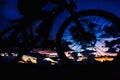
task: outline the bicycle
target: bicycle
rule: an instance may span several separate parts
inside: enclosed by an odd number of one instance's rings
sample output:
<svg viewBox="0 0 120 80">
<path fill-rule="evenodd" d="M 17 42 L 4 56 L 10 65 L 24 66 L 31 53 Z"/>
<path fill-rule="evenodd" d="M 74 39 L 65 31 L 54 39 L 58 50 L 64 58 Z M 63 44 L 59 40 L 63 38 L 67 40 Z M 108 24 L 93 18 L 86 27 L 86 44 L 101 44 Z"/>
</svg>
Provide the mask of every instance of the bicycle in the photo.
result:
<svg viewBox="0 0 120 80">
<path fill-rule="evenodd" d="M 120 36 L 119 26 L 120 26 L 119 22 L 120 20 L 118 17 L 111 13 L 103 10 L 90 10 L 80 11 L 76 11 L 75 8 L 69 8 L 67 9 L 71 16 L 67 19 L 65 20 L 59 29 L 57 33 L 55 43 L 56 43 L 54 47 L 60 59 L 63 64 L 70 64 L 75 62 L 76 63 L 78 59 L 78 56 L 76 58 L 70 55 L 74 52 L 76 53 L 76 55 L 80 54 L 84 55 L 85 61 L 83 59 L 79 62 L 87 63 L 86 62 L 94 63 L 96 62 L 92 60 L 94 59 L 85 59 L 90 57 L 88 55 L 101 56 L 104 54 L 105 57 L 111 53 L 117 53 L 120 51 L 119 46 L 120 48 L 120 42 L 118 41 Z M 39 28 L 41 29 L 40 25 L 48 24 L 49 24 L 49 26 L 47 30 L 47 33 L 43 32 L 36 36 L 33 31 L 31 23 L 33 23 L 36 19 L 26 24 L 27 23 L 23 23 L 26 21 L 24 18 L 20 20 L 16 21 L 18 22 L 14 24 L 6 29 L 1 33 L 0 34 L 0 41 L 1 47 L 0 51 L 3 52 L 7 52 L 11 53 L 12 52 L 16 52 L 19 54 L 15 61 L 16 62 L 25 54 L 29 54 L 29 51 L 35 47 L 45 47 L 45 49 L 48 45 L 46 46 L 47 43 L 50 30 L 51 29 L 56 18 L 62 11 L 66 9 L 67 8 L 59 6 L 54 9 L 53 8 L 53 13 L 51 17 L 51 14 L 52 10 L 50 11 L 50 15 L 48 15 L 50 19 L 48 20 L 43 20 L 43 24 L 41 22 L 37 29 Z M 42 46 L 36 46 L 41 39 Z M 41 28 L 44 30 L 47 28 L 43 27 Z M 65 54 L 69 52 L 67 51 L 70 51 L 70 54 Z M 44 38 L 41 38 L 41 36 L 44 36 Z M 73 9 L 74 10 L 69 10 L 69 9 Z M 71 7 L 70 5 L 67 6 Z M 56 13 L 54 11 L 55 9 Z M 116 42 L 117 40 L 117 44 Z"/>
</svg>

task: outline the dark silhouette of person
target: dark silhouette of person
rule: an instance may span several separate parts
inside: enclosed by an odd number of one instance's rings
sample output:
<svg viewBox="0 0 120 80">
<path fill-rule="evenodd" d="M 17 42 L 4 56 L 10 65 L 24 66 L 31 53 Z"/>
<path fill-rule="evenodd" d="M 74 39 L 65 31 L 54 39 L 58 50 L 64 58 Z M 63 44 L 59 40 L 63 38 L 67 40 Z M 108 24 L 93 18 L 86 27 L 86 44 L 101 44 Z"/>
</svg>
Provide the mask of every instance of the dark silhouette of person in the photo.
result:
<svg viewBox="0 0 120 80">
<path fill-rule="evenodd" d="M 47 41 L 48 41 L 48 37 L 51 29 L 52 29 L 52 27 L 54 20 L 59 14 L 61 12 L 65 9 L 72 14 L 74 14 L 73 10 L 74 4 L 74 0 L 69 0 L 69 2 L 68 2 L 65 0 L 18 0 L 18 9 L 20 12 L 24 17 L 22 19 L 22 24 L 26 26 L 26 25 L 28 26 L 34 22 L 38 20 L 42 20 L 42 23 L 38 26 L 36 30 L 35 30 L 38 35 L 39 35 L 36 40 L 35 38 L 32 42 L 32 44 L 38 44 L 35 42 L 38 42 L 42 37 L 42 41 L 43 41 L 40 45 L 40 47 L 44 48 L 48 47 L 46 46 L 49 45 Z M 50 2 L 54 4 L 55 4 L 59 5 L 55 8 L 49 11 L 46 11 L 42 9 L 48 2 Z M 25 42 L 26 44 L 27 42 L 27 38 Z"/>
<path fill-rule="evenodd" d="M 51 28 L 53 24 L 53 21 L 57 15 L 61 12 L 61 9 L 67 9 L 67 11 L 73 13 L 72 11 L 74 4 L 74 0 L 69 0 L 69 4 L 66 0 L 18 0 L 18 9 L 24 17 L 23 20 L 24 24 L 30 24 L 35 21 L 39 19 L 43 21 L 42 22 L 38 28 L 37 27 L 36 31 L 39 35 L 38 40 L 42 37 L 40 36 L 44 37 L 43 41 L 45 42 L 43 44 L 42 42 L 42 47 L 44 47 L 46 45 L 50 31 Z M 50 2 L 54 4 L 56 4 L 59 6 L 55 8 L 50 11 L 46 12 L 48 11 L 44 11 L 42 8 L 49 2 Z M 37 38 L 36 41 L 37 43 Z"/>
<path fill-rule="evenodd" d="M 49 19 L 50 15 L 48 15 L 49 13 L 44 11 L 44 10 L 41 9 L 49 2 L 53 2 L 51 3 L 57 4 L 61 7 L 63 7 L 67 9 L 69 11 L 73 11 L 71 10 L 74 5 L 74 0 L 69 0 L 70 2 L 69 6 L 71 7 L 66 6 L 68 5 L 66 1 L 67 0 L 58 0 L 60 1 L 56 0 L 18 0 L 18 9 L 21 13 L 22 15 L 23 13 L 24 17 L 26 17 L 27 20 L 34 20 L 38 19 L 47 20 Z M 56 10 L 55 8 L 54 10 Z"/>
</svg>

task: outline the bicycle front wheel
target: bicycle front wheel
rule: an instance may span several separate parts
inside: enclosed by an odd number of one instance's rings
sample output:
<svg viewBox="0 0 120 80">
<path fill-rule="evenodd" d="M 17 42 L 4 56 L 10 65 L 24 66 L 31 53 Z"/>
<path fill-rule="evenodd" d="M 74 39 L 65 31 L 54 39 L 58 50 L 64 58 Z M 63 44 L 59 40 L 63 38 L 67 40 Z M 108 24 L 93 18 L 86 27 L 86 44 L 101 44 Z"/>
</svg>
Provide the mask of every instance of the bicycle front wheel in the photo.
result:
<svg viewBox="0 0 120 80">
<path fill-rule="evenodd" d="M 58 32 L 56 38 L 56 49 L 58 54 L 60 58 L 63 62 L 67 62 L 64 60 L 71 60 L 75 63 L 85 64 L 88 63 L 92 63 L 108 61 L 113 61 L 113 60 L 120 50 L 120 25 L 119 23 L 120 19 L 112 13 L 101 10 L 86 10 L 80 12 L 76 15 L 78 19 L 78 20 L 87 34 L 83 34 L 80 30 L 79 27 L 75 22 L 75 20 L 71 17 L 70 17 L 63 23 Z"/>
</svg>

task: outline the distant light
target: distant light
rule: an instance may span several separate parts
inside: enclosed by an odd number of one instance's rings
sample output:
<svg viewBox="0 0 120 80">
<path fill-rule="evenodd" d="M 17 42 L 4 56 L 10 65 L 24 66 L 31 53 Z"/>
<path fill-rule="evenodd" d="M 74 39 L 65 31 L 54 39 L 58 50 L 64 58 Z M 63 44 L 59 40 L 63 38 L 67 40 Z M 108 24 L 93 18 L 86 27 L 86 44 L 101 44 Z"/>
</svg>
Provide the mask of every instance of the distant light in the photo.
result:
<svg viewBox="0 0 120 80">
<path fill-rule="evenodd" d="M 3 53 L 0 54 L 1 56 L 5 56 L 5 54 Z"/>
</svg>

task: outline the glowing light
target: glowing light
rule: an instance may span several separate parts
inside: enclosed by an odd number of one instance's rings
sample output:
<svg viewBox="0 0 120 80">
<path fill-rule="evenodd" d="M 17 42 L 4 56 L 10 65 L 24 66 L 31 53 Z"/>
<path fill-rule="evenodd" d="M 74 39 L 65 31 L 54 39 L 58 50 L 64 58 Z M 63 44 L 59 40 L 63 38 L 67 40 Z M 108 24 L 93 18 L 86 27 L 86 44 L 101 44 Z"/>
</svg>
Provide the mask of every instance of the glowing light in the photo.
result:
<svg viewBox="0 0 120 80">
<path fill-rule="evenodd" d="M 26 55 L 25 54 L 22 58 L 22 59 L 26 64 L 29 60 L 31 63 L 37 63 L 37 59 L 36 61 L 37 58 Z"/>
<path fill-rule="evenodd" d="M 53 63 L 57 63 L 58 62 L 50 58 L 45 58 L 43 59 L 49 61 Z"/>
<path fill-rule="evenodd" d="M 5 54 L 3 53 L 1 53 L 0 56 L 5 56 Z"/>
<path fill-rule="evenodd" d="M 111 61 L 115 58 L 105 57 L 100 57 L 102 58 L 98 57 L 94 59 L 97 61 L 103 62 L 106 61 Z"/>
</svg>

